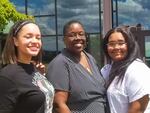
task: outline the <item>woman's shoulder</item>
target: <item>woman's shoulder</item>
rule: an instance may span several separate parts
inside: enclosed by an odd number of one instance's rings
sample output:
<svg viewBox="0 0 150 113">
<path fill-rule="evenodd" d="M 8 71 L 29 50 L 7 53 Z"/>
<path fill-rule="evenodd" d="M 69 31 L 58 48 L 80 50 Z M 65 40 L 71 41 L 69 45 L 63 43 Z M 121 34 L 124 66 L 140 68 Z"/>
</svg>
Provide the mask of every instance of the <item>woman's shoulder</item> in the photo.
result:
<svg viewBox="0 0 150 113">
<path fill-rule="evenodd" d="M 139 59 L 137 59 L 133 61 L 129 66 L 127 70 L 131 70 L 134 69 L 132 70 L 136 69 L 136 71 L 145 70 L 150 70 L 150 69 L 146 64 L 145 62 Z"/>
<path fill-rule="evenodd" d="M 66 62 L 66 58 L 65 55 L 64 55 L 61 53 L 57 55 L 50 63 L 51 64 L 59 64 L 65 62 Z"/>
<path fill-rule="evenodd" d="M 18 77 L 23 77 L 21 76 L 24 72 L 24 69 L 20 66 L 16 64 L 8 64 L 7 66 L 3 67 L 0 71 L 0 76 L 7 78 L 13 81 L 17 80 Z"/>
<path fill-rule="evenodd" d="M 18 73 L 18 71 L 17 71 L 19 67 L 18 68 L 17 64 L 8 64 L 7 66 L 3 67 L 0 71 L 0 79 L 2 80 L 9 81 L 13 82 L 15 78 L 15 77 Z"/>
<path fill-rule="evenodd" d="M 17 64 L 9 64 L 7 65 L 0 70 L 0 75 L 4 75 L 7 76 L 5 75 L 16 73 L 18 69 L 19 68 Z"/>
<path fill-rule="evenodd" d="M 103 77 L 104 77 L 106 81 L 109 79 L 109 74 L 112 66 L 110 65 L 112 64 L 108 64 L 104 65 L 101 69 L 101 73 Z"/>
<path fill-rule="evenodd" d="M 61 53 L 57 55 L 48 65 L 48 70 L 52 70 L 62 68 L 60 69 L 67 67 L 69 66 L 67 65 L 69 65 L 74 62 L 68 57 Z"/>
<path fill-rule="evenodd" d="M 106 71 L 111 69 L 112 65 L 111 64 L 107 64 L 103 66 L 102 69 L 102 70 L 106 70 Z"/>
<path fill-rule="evenodd" d="M 138 59 L 137 59 L 133 61 L 129 66 L 126 71 L 126 75 L 128 75 L 128 77 L 137 78 L 141 79 L 142 81 L 142 78 L 146 78 L 149 77 L 150 73 L 150 69 L 142 60 Z"/>
<path fill-rule="evenodd" d="M 61 64 L 59 65 L 63 64 L 67 64 L 74 63 L 75 59 L 75 57 L 65 49 L 60 53 L 49 63 L 50 65 L 53 64 L 53 65 L 56 64 Z"/>
</svg>

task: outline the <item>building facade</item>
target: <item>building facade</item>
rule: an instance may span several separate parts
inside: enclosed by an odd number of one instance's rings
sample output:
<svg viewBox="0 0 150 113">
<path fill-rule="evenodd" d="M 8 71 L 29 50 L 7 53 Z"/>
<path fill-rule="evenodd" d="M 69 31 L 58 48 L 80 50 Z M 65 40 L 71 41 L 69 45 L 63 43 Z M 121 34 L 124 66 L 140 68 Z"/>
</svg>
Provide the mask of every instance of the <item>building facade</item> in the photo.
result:
<svg viewBox="0 0 150 113">
<path fill-rule="evenodd" d="M 39 25 L 42 32 L 43 46 L 44 53 L 43 60 L 46 63 L 50 62 L 64 47 L 62 30 L 65 23 L 71 19 L 75 19 L 81 21 L 85 27 L 86 30 L 88 34 L 88 45 L 86 49 L 95 57 L 99 65 L 101 66 L 104 64 L 104 60 L 103 51 L 101 48 L 101 40 L 105 34 L 110 28 L 121 25 L 128 25 L 135 26 L 140 24 L 141 26 L 141 30 L 139 31 L 145 31 L 146 29 L 148 33 L 150 28 L 150 15 L 147 14 L 149 14 L 150 6 L 148 5 L 150 2 L 149 0 L 93 0 L 40 0 L 10 0 L 16 7 L 17 11 L 18 11 L 25 14 L 34 16 L 37 24 Z M 139 36 L 138 38 L 142 39 L 141 50 L 145 52 L 141 53 L 143 54 L 143 58 L 145 58 L 147 62 L 149 62 L 150 54 L 150 38 L 149 33 L 146 36 L 144 32 L 140 32 L 143 33 L 140 38 Z"/>
</svg>

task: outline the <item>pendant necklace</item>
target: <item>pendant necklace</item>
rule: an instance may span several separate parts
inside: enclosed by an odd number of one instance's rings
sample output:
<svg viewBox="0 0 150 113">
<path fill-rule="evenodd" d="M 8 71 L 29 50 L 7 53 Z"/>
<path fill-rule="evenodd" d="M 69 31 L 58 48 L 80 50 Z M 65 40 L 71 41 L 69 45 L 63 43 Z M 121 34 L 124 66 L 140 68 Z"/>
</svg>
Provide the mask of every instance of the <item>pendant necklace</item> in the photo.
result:
<svg viewBox="0 0 150 113">
<path fill-rule="evenodd" d="M 75 56 L 75 60 L 81 64 L 91 75 L 92 73 L 92 72 L 90 68 L 89 69 L 88 64 L 90 66 L 88 62 L 88 60 L 85 54 L 86 53 L 82 53 L 85 55 L 82 55 L 82 61 L 84 61 L 84 63 L 81 63 L 79 58 L 76 58 Z"/>
</svg>

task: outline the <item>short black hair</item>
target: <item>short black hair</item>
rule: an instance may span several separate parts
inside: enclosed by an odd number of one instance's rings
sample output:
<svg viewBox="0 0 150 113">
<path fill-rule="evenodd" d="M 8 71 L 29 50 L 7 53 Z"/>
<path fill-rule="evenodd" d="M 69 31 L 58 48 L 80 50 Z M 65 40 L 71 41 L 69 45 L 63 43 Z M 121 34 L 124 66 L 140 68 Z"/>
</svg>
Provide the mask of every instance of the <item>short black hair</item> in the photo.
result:
<svg viewBox="0 0 150 113">
<path fill-rule="evenodd" d="M 72 24 L 77 23 L 81 25 L 84 30 L 85 30 L 83 25 L 80 21 L 76 20 L 71 20 L 69 21 L 64 25 L 63 30 L 63 34 L 64 36 L 67 32 L 69 28 Z"/>
</svg>

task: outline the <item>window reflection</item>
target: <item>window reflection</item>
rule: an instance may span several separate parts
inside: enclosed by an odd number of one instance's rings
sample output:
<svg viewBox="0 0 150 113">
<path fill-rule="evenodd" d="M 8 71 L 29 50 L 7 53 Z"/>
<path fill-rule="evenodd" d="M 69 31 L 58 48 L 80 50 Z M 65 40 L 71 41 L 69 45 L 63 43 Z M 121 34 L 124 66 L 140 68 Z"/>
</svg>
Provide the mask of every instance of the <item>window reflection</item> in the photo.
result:
<svg viewBox="0 0 150 113">
<path fill-rule="evenodd" d="M 102 36 L 101 38 L 99 34 L 89 34 L 87 40 L 87 48 L 86 48 L 88 52 L 89 52 L 96 58 L 97 62 L 99 65 L 100 66 L 102 66 L 103 62 L 101 47 L 103 46 L 100 45 L 101 43 Z"/>
<path fill-rule="evenodd" d="M 112 23 L 115 25 L 116 24 L 121 25 L 125 24 L 130 25 L 128 24 L 133 25 L 135 25 L 139 23 L 147 29 L 150 29 L 150 18 L 149 20 L 150 16 L 149 14 L 150 10 L 150 5 L 146 5 L 149 4 L 150 4 L 150 1 L 148 0 L 147 0 L 143 2 L 144 1 L 134 0 L 112 0 L 113 2 L 113 6 L 114 10 L 118 11 L 118 16 L 113 18 L 115 21 L 116 19 L 116 23 Z M 116 5 L 117 3 L 117 9 L 115 9 Z"/>
<path fill-rule="evenodd" d="M 56 37 L 54 36 L 46 36 L 48 37 L 44 36 L 42 37 L 43 47 L 42 45 L 43 53 L 43 61 L 46 65 L 47 64 L 58 54 L 56 50 Z"/>
<path fill-rule="evenodd" d="M 90 1 L 86 0 L 81 0 L 77 1 L 79 0 L 74 1 L 66 0 L 58 0 L 57 3 L 58 7 L 57 8 L 58 14 L 57 12 L 58 16 L 58 33 L 61 34 L 62 34 L 62 28 L 66 22 L 70 20 L 71 19 L 75 19 L 81 21 L 86 29 L 87 32 L 94 33 L 92 32 L 96 33 L 100 31 L 100 27 L 99 24 L 100 26 L 99 20 L 100 22 L 99 15 L 100 9 L 99 4 L 99 0 Z"/>
<path fill-rule="evenodd" d="M 145 59 L 148 66 L 150 67 L 150 36 L 145 36 Z"/>
<path fill-rule="evenodd" d="M 24 14 L 26 13 L 25 8 L 25 0 L 11 0 L 9 1 L 13 3 L 11 4 L 13 4 L 18 7 L 15 7 L 17 10 L 18 11 L 21 13 L 25 13 Z"/>
<path fill-rule="evenodd" d="M 55 7 L 54 2 L 56 0 L 28 0 L 27 4 L 28 2 L 28 11 L 30 15 L 46 15 L 55 14 L 54 5 Z"/>
<path fill-rule="evenodd" d="M 61 51 L 62 51 L 63 47 L 64 49 L 65 47 L 63 39 L 63 36 L 59 36 L 58 39 L 58 50 Z"/>
<path fill-rule="evenodd" d="M 47 36 L 43 37 L 42 36 L 43 47 L 42 47 L 44 51 L 56 51 L 56 37 L 54 36 L 50 36 L 46 37 Z"/>
<path fill-rule="evenodd" d="M 55 18 L 53 17 L 36 17 L 35 20 L 36 18 L 36 22 L 40 27 L 42 34 L 43 35 L 56 35 L 56 31 L 54 30 L 56 30 L 55 25 Z"/>
<path fill-rule="evenodd" d="M 150 36 L 145 36 L 145 56 L 150 58 Z"/>
</svg>

